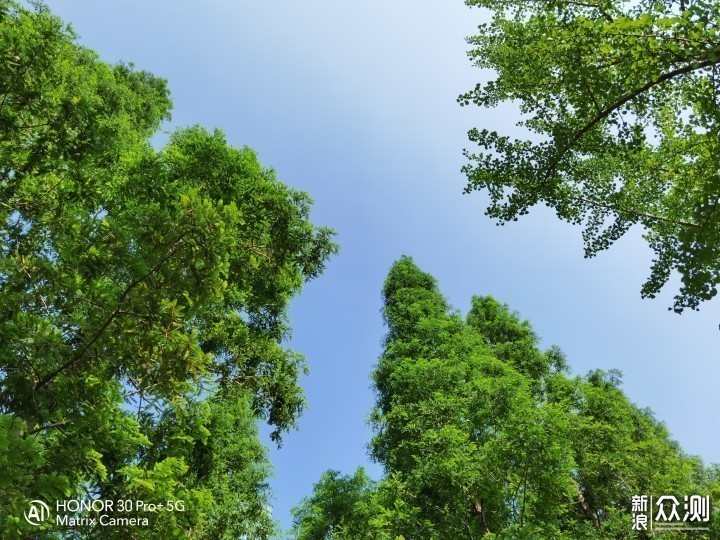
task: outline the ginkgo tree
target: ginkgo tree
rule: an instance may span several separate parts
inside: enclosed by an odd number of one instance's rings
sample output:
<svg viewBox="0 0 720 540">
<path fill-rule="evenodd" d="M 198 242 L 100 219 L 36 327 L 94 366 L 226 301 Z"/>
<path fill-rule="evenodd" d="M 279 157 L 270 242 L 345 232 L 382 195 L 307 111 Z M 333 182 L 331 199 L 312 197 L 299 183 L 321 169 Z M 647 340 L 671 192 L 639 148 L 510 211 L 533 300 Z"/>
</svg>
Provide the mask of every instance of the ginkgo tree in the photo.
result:
<svg viewBox="0 0 720 540">
<path fill-rule="evenodd" d="M 518 105 L 523 115 L 522 125 L 528 130 L 527 138 L 515 138 L 483 126 L 469 131 L 469 138 L 478 148 L 466 151 L 469 162 L 464 168 L 468 181 L 466 191 L 483 190 L 491 198 L 486 213 L 502 223 L 517 219 L 539 203 L 552 207 L 561 219 L 584 227 L 585 255 L 592 256 L 605 249 L 634 226 L 640 227 L 655 254 L 650 275 L 641 290 L 644 297 L 655 297 L 675 271 L 682 281 L 672 308 L 679 313 L 715 296 L 720 282 L 720 73 L 720 3 L 704 0 L 611 0 L 575 1 L 467 0 L 465 4 L 490 10 L 493 18 L 469 38 L 469 57 L 476 66 L 492 70 L 491 80 L 458 97 L 461 104 L 488 108 L 507 101 Z"/>
<path fill-rule="evenodd" d="M 230 147 L 223 134 L 196 127 L 176 131 L 162 150 L 153 149 L 149 139 L 169 113 L 171 104 L 165 81 L 128 65 L 108 65 L 77 42 L 71 30 L 45 8 L 0 0 L 0 538 L 13 538 L 28 534 L 63 535 L 52 520 L 35 529 L 22 518 L 29 501 L 75 498 L 131 499 L 157 503 L 184 500 L 184 511 L 152 513 L 147 528 L 78 528 L 79 536 L 129 538 L 267 538 L 273 531 L 268 499 L 268 458 L 256 435 L 258 418 L 272 425 L 272 438 L 280 444 L 282 433 L 293 427 L 305 404 L 298 378 L 305 370 L 303 357 L 282 345 L 288 335 L 287 304 L 306 281 L 318 276 L 335 248 L 332 231 L 309 222 L 310 197 L 279 182 L 273 170 L 262 166 L 252 149 Z"/>
</svg>

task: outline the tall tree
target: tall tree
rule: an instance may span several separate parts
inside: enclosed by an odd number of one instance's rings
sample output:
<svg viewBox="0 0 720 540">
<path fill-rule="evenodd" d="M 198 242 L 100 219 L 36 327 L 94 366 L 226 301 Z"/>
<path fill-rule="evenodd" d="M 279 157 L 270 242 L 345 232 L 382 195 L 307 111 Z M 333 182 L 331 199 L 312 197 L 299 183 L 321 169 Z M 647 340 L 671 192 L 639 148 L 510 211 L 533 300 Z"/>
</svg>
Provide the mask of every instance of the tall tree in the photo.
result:
<svg viewBox="0 0 720 540">
<path fill-rule="evenodd" d="M 326 540 L 330 538 L 364 539 L 381 538 L 383 536 L 375 536 L 371 522 L 378 507 L 372 503 L 373 497 L 374 482 L 369 478 L 364 469 L 360 468 L 352 475 L 342 475 L 339 471 L 331 470 L 325 472 L 314 487 L 312 496 L 305 498 L 293 509 L 295 532 L 298 538 L 309 540 Z"/>
<path fill-rule="evenodd" d="M 355 538 L 344 533 L 358 514 L 366 525 L 363 538 L 417 538 L 440 539 L 471 538 L 551 538 L 573 540 L 584 538 L 632 538 L 631 506 L 632 495 L 709 495 L 717 489 L 717 475 L 697 458 L 685 455 L 650 411 L 637 408 L 619 388 L 619 373 L 595 371 L 584 377 L 570 377 L 563 354 L 555 346 L 543 351 L 529 323 L 491 297 L 475 297 L 467 317 L 451 310 L 432 276 L 418 269 L 410 258 L 401 258 L 391 269 L 384 287 L 384 315 L 388 330 L 383 353 L 373 374 L 377 399 L 372 418 L 375 434 L 370 445 L 371 457 L 383 466 L 384 477 L 365 491 L 349 491 L 336 475 L 325 476 L 312 495 L 295 510 L 296 538 Z M 343 505 L 329 506 L 328 494 L 339 492 L 343 493 Z M 319 522 L 325 537 L 310 533 Z M 667 538 L 690 538 L 683 532 L 670 533 Z"/>
<path fill-rule="evenodd" d="M 478 33 L 470 37 L 469 57 L 477 67 L 493 69 L 496 78 L 459 97 L 459 103 L 491 107 L 511 100 L 519 105 L 530 137 L 518 140 L 489 129 L 471 129 L 469 139 L 479 147 L 478 153 L 465 151 L 470 163 L 463 168 L 469 180 L 465 191 L 486 190 L 491 198 L 486 213 L 503 224 L 526 214 L 539 202 L 553 208 L 561 219 L 584 227 L 585 255 L 589 257 L 608 247 L 635 225 L 639 225 L 655 255 L 650 276 L 642 288 L 642 297 L 655 297 L 675 270 L 683 280 L 672 308 L 679 313 L 715 296 L 720 279 L 720 176 L 720 125 L 718 64 L 720 60 L 720 4 L 704 0 L 570 1 L 466 0 L 466 4 L 492 10 L 492 22 L 480 25 Z"/>
<path fill-rule="evenodd" d="M 149 527 L 80 529 L 76 534 L 91 537 L 174 537 L 266 538 L 270 531 L 266 480 L 269 464 L 255 436 L 257 419 L 267 419 L 276 442 L 293 426 L 305 403 L 297 378 L 306 369 L 302 357 L 282 345 L 289 332 L 287 304 L 305 282 L 319 275 L 335 247 L 330 229 L 316 227 L 309 221 L 310 197 L 279 182 L 272 170 L 263 167 L 252 150 L 229 147 L 222 133 L 195 128 L 177 131 L 163 150 L 155 151 L 148 140 L 162 120 L 169 117 L 170 102 L 164 81 L 130 66 L 104 64 L 94 53 L 78 45 L 71 30 L 41 6 L 32 10 L 10 0 L 0 0 L 0 536 L 6 539 L 28 533 L 61 534 L 51 521 L 34 530 L 22 517 L 29 500 L 96 496 L 118 500 L 127 498 L 159 503 L 182 498 L 186 511 L 152 513 Z"/>
</svg>

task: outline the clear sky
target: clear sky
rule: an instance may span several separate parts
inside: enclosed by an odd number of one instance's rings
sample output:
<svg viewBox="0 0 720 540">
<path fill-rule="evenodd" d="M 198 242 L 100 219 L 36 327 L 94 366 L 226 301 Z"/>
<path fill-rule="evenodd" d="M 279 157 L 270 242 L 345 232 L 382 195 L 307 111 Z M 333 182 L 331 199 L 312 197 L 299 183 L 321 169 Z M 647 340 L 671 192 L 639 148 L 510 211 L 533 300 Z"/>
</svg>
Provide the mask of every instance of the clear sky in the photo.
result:
<svg viewBox="0 0 720 540">
<path fill-rule="evenodd" d="M 577 374 L 596 368 L 622 370 L 625 390 L 636 404 L 654 409 L 686 451 L 720 463 L 720 414 L 717 397 L 720 380 L 720 300 L 679 316 L 667 311 L 674 289 L 655 300 L 640 300 L 640 287 L 649 272 L 651 254 L 637 230 L 595 259 L 584 260 L 579 229 L 562 223 L 543 208 L 508 226 L 498 227 L 484 215 L 483 195 L 463 196 L 462 149 L 468 146 L 466 131 L 475 126 L 513 133 L 518 116 L 512 105 L 492 110 L 459 107 L 454 99 L 487 75 L 468 64 L 464 39 L 483 20 L 483 12 L 466 8 L 461 0 L 342 1 L 189 0 L 50 0 L 49 7 L 73 25 L 83 44 L 98 51 L 105 61 L 128 61 L 168 79 L 175 105 L 172 126 L 195 124 L 223 129 L 232 145 L 254 147 L 265 165 L 274 167 L 282 181 L 309 192 L 315 201 L 313 221 L 336 228 L 341 249 L 322 277 L 310 283 L 292 305 L 293 347 L 307 355 L 312 374 L 303 381 L 310 406 L 281 449 L 272 451 L 275 517 L 287 528 L 290 510 L 328 467 L 350 472 L 364 464 L 375 477 L 380 471 L 367 461 L 366 446 L 371 434 L 365 422 L 373 401 L 369 374 L 379 354 L 383 330 L 380 314 L 380 288 L 392 261 L 405 253 L 437 278 L 453 306 L 466 311 L 472 294 L 491 294 L 529 318 L 546 345 L 559 344 Z"/>
</svg>

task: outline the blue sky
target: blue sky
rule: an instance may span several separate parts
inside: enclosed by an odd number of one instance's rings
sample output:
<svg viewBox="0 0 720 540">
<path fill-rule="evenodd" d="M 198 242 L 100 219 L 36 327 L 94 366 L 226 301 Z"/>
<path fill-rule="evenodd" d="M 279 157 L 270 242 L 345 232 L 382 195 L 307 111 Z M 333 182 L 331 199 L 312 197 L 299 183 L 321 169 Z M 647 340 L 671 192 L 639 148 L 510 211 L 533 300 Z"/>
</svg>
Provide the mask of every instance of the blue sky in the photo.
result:
<svg viewBox="0 0 720 540">
<path fill-rule="evenodd" d="M 559 222 L 550 211 L 540 208 L 516 223 L 500 228 L 483 215 L 485 198 L 480 194 L 463 196 L 462 149 L 468 146 L 466 131 L 476 126 L 514 134 L 518 113 L 511 104 L 490 110 L 458 107 L 454 98 L 488 76 L 468 64 L 464 39 L 483 20 L 483 12 L 466 8 L 462 1 L 394 0 L 287 2 L 208 0 L 201 3 L 184 0 L 50 0 L 48 5 L 75 28 L 83 44 L 98 51 L 105 61 L 129 61 L 168 80 L 175 103 L 172 126 L 195 124 L 223 129 L 232 145 L 254 147 L 263 163 L 276 169 L 282 181 L 309 192 L 315 201 L 313 221 L 336 228 L 341 249 L 322 277 L 308 285 L 292 305 L 293 347 L 306 354 L 312 373 L 303 382 L 310 404 L 296 431 L 286 436 L 282 450 L 272 450 L 275 517 L 287 528 L 290 510 L 328 467 L 348 472 L 363 464 L 377 477 L 379 470 L 367 460 L 366 445 L 371 435 L 365 421 L 373 401 L 368 375 L 377 359 L 384 330 L 380 318 L 380 289 L 390 264 L 402 254 L 412 255 L 421 267 L 436 276 L 453 306 L 466 311 L 472 294 L 492 294 L 530 320 L 546 345 L 559 344 L 577 374 L 596 368 L 622 370 L 625 390 L 638 405 L 654 409 L 686 451 L 720 463 L 720 436 L 717 395 L 720 378 L 720 301 L 680 316 L 668 311 L 674 290 L 672 285 L 656 300 L 640 300 L 639 290 L 650 269 L 651 253 L 636 230 L 595 259 L 584 260 L 579 229 Z"/>
</svg>

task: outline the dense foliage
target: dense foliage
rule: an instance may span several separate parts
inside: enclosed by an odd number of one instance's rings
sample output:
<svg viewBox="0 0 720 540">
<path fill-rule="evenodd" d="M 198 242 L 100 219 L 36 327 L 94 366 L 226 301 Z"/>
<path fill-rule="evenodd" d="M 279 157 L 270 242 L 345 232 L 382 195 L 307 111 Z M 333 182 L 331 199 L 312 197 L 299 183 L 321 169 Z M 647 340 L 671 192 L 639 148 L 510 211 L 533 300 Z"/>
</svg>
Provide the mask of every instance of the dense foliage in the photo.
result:
<svg viewBox="0 0 720 540">
<path fill-rule="evenodd" d="M 639 225 L 655 255 L 651 272 L 641 295 L 654 298 L 675 270 L 682 280 L 673 308 L 680 313 L 685 308 L 697 309 L 700 303 L 715 296 L 720 279 L 720 178 L 720 124 L 718 64 L 720 60 L 720 3 L 704 0 L 607 0 L 579 1 L 466 0 L 466 4 L 492 10 L 492 22 L 480 26 L 477 34 L 470 37 L 470 59 L 479 67 L 493 70 L 496 78 L 459 97 L 460 103 L 491 107 L 510 101 L 520 106 L 530 138 L 516 139 L 488 129 L 471 129 L 470 140 L 478 145 L 479 153 L 465 152 L 470 162 L 464 169 L 468 178 L 467 192 L 486 189 L 491 201 L 486 213 L 504 223 L 525 214 L 538 202 L 553 208 L 561 219 L 584 226 L 585 254 L 591 256 L 608 247 L 635 225 Z"/>
<path fill-rule="evenodd" d="M 149 514 L 149 527 L 77 529 L 76 535 L 91 537 L 144 538 L 267 538 L 272 530 L 267 494 L 268 461 L 256 435 L 256 419 L 265 418 L 273 427 L 272 437 L 279 444 L 282 432 L 292 428 L 305 403 L 297 378 L 305 369 L 302 357 L 281 345 L 289 330 L 286 318 L 287 303 L 306 281 L 319 275 L 334 248 L 331 231 L 309 223 L 310 198 L 278 181 L 273 171 L 262 167 L 252 150 L 230 148 L 221 133 L 194 128 L 177 131 L 161 151 L 152 148 L 148 139 L 169 114 L 171 104 L 164 80 L 126 65 L 110 66 L 76 43 L 74 33 L 43 7 L 29 9 L 10 0 L 0 0 L 0 538 L 11 538 L 25 534 L 51 534 L 59 529 L 49 521 L 34 529 L 22 518 L 29 501 L 77 498 L 140 499 L 151 504 L 183 499 L 186 511 Z"/>
<path fill-rule="evenodd" d="M 489 538 L 619 539 L 632 538 L 631 503 L 632 495 L 720 495 L 718 470 L 706 468 L 698 458 L 686 455 L 652 413 L 631 403 L 619 387 L 619 373 L 596 371 L 582 377 L 569 376 L 563 354 L 555 347 L 539 349 L 539 340 L 529 324 L 491 297 L 475 297 L 466 318 L 451 310 L 432 277 L 418 269 L 410 258 L 402 258 L 392 267 L 384 287 L 384 316 L 388 329 L 384 350 L 373 376 L 378 401 L 371 417 L 375 433 L 370 445 L 371 457 L 383 466 L 384 478 L 373 484 L 361 470 L 349 478 L 332 471 L 325 474 L 314 490 L 294 511 L 296 537 L 303 540 L 336 539 L 426 539 Z M 664 533 L 664 538 L 685 538 L 684 533 Z"/>
</svg>

